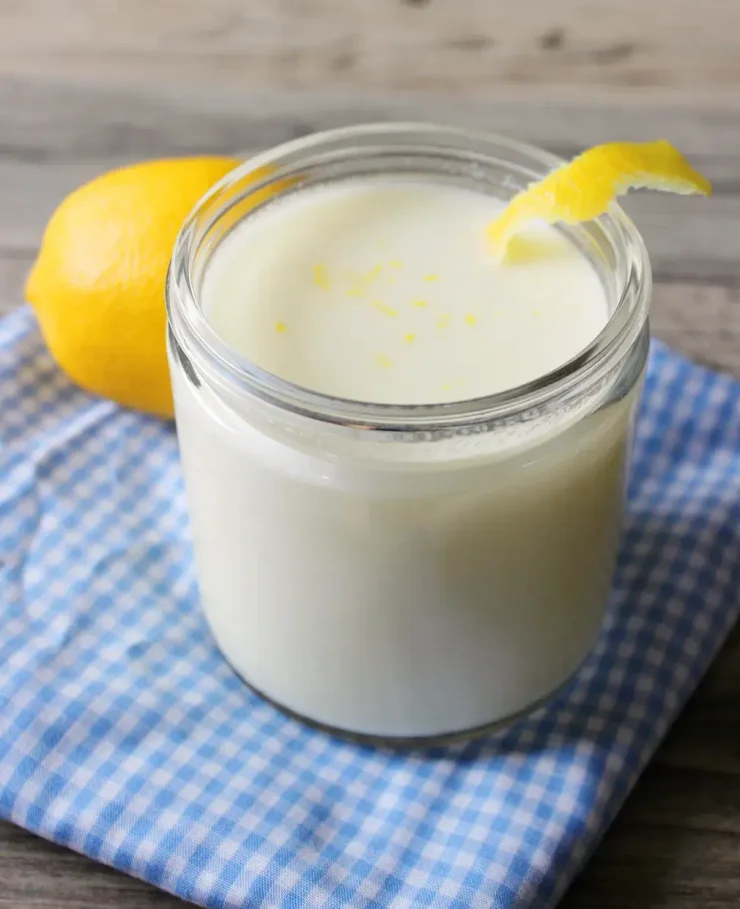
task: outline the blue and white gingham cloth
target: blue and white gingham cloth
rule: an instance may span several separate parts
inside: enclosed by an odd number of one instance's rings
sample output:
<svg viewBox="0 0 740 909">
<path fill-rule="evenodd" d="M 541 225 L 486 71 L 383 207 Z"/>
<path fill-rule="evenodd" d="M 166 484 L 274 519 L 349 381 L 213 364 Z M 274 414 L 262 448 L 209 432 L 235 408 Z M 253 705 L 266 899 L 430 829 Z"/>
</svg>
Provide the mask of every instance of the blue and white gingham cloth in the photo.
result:
<svg viewBox="0 0 740 909">
<path fill-rule="evenodd" d="M 0 816 L 188 899 L 213 907 L 432 907 L 436 909 L 516 909 L 552 906 L 584 862 L 725 637 L 740 607 L 740 385 L 691 365 L 658 344 L 654 347 L 639 430 L 624 541 L 606 628 L 592 656 L 558 699 L 532 717 L 482 741 L 406 755 L 343 743 L 286 718 L 247 690 L 218 655 L 198 607 L 175 435 L 171 426 L 88 396 L 68 383 L 46 354 L 30 312 L 20 310 L 0 324 Z"/>
</svg>

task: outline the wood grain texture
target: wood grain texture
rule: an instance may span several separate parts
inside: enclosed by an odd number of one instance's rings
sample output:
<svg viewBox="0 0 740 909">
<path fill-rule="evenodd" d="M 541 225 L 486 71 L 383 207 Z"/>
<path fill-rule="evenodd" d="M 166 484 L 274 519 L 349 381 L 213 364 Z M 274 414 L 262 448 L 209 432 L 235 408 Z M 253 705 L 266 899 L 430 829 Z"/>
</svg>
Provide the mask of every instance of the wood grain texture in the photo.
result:
<svg viewBox="0 0 740 909">
<path fill-rule="evenodd" d="M 717 193 L 712 202 L 648 195 L 633 198 L 628 205 L 650 245 L 656 273 L 653 325 L 656 333 L 696 360 L 740 375 L 740 107 L 703 105 L 689 107 L 646 100 L 631 107 L 615 97 L 605 104 L 574 100 L 550 103 L 523 96 L 476 101 L 370 95 L 359 101 L 334 92 L 293 95 L 231 91 L 124 84 L 57 83 L 38 68 L 34 76 L 0 79 L 0 312 L 20 303 L 23 280 L 37 248 L 45 220 L 67 191 L 103 170 L 124 162 L 156 155 L 252 149 L 306 133 L 312 129 L 370 119 L 434 119 L 502 131 L 568 154 L 590 143 L 617 136 L 640 138 L 669 135 L 716 181 Z M 736 909 L 740 902 L 740 631 L 736 631 L 643 777 L 616 822 L 562 905 L 571 909 Z M 0 906 L 16 909 L 170 909 L 184 904 L 154 889 L 31 836 L 7 824 L 0 824 Z M 13 6 L 18 24 L 24 22 L 24 4 L 0 0 L 0 16 Z M 178 54 L 202 54 L 181 34 Z M 67 35 L 85 27 L 73 18 L 59 27 Z M 11 39 L 0 35 L 0 70 L 9 65 L 2 49 Z M 19 24 L 13 42 L 22 48 L 25 34 Z M 40 15 L 44 4 L 25 4 Z M 80 9 L 80 0 L 73 0 L 68 9 Z M 562 9 L 578 6 L 569 0 Z"/>
<path fill-rule="evenodd" d="M 148 885 L 84 858 L 63 848 L 50 844 L 15 826 L 0 821 L 0 909 L 177 909 L 184 909 L 188 904 Z"/>
<path fill-rule="evenodd" d="M 699 89 L 733 93 L 740 75 L 736 36 L 740 27 L 740 7 L 731 0 L 705 0 L 702 4 L 673 0 L 532 0 L 504 3 L 476 0 L 454 3 L 437 0 L 275 0 L 261 3 L 238 0 L 125 0 L 2 0 L 0 7 L 0 72 L 90 77 L 120 85 L 148 85 L 153 81 L 179 85 L 322 89 L 340 85 L 353 90 L 404 90 L 473 92 L 536 85 L 552 90 L 587 87 L 592 91 L 615 87 L 637 92 L 647 87 L 669 96 Z"/>
</svg>

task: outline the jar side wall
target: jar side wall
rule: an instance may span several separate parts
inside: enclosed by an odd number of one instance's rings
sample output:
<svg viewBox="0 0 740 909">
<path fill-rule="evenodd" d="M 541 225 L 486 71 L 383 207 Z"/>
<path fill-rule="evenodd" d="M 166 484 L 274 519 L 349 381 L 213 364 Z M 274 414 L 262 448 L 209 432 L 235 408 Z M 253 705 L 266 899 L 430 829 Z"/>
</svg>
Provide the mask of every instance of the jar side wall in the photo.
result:
<svg viewBox="0 0 740 909">
<path fill-rule="evenodd" d="M 601 625 L 615 558 L 622 508 L 626 454 L 638 387 L 549 441 L 534 459 L 521 453 L 504 462 L 436 474 L 425 481 L 389 483 L 388 470 L 361 462 L 342 478 L 332 473 L 332 458 L 312 462 L 314 473 L 280 467 L 258 447 L 245 446 L 228 428 L 210 418 L 202 396 L 177 363 L 173 366 L 177 419 L 204 610 L 220 646 L 235 669 L 266 696 L 302 715 L 354 732 L 388 736 L 439 735 L 481 725 L 519 712 L 560 686 L 584 658 Z"/>
<path fill-rule="evenodd" d="M 577 234 L 585 254 L 606 252 L 599 271 L 619 302 L 607 328 L 582 355 L 532 385 L 486 399 L 430 408 L 393 408 L 327 398 L 259 373 L 211 338 L 195 298 L 194 277 L 207 260 L 205 248 L 219 233 L 219 210 L 232 211 L 234 185 L 249 177 L 247 164 L 232 181 L 228 178 L 188 222 L 177 246 L 168 283 L 170 359 L 179 438 L 204 611 L 220 648 L 240 675 L 269 698 L 302 716 L 353 733 L 399 738 L 447 735 L 507 719 L 541 701 L 568 679 L 587 654 L 602 625 L 618 544 L 632 430 L 647 353 L 650 272 L 642 243 L 630 223 L 619 214 Z M 514 190 L 557 160 L 515 143 L 427 128 L 381 127 L 314 137 L 264 155 L 254 164 L 276 168 L 274 180 L 303 171 L 323 180 L 339 160 L 346 173 L 402 149 L 407 167 L 429 152 L 441 160 L 462 150 L 469 167 L 484 175 L 492 159 L 503 174 L 509 169 Z"/>
</svg>

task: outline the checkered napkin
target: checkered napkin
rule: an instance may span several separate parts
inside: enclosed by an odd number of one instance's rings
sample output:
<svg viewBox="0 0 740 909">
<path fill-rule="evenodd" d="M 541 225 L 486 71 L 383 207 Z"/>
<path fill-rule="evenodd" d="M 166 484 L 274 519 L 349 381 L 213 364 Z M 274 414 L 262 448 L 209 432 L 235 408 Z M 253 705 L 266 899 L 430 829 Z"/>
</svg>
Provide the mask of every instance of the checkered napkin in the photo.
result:
<svg viewBox="0 0 740 909">
<path fill-rule="evenodd" d="M 726 635 L 738 613 L 740 581 L 740 385 L 700 369 L 655 344 L 640 426 L 626 529 L 608 621 L 596 649 L 566 691 L 534 716 L 480 742 L 405 754 L 343 743 L 286 718 L 246 690 L 219 656 L 199 611 L 173 427 L 88 396 L 67 383 L 46 354 L 29 311 L 18 311 L 0 324 L 0 814 L 39 834 L 209 907 L 432 907 L 436 909 L 552 907 L 582 865 Z"/>
</svg>

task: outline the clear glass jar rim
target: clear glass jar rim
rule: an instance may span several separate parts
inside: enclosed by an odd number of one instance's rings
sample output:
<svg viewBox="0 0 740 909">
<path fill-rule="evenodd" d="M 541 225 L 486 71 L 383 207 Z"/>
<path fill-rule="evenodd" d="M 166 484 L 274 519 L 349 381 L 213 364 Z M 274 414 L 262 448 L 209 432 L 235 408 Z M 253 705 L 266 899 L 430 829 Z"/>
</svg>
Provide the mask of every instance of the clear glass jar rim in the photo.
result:
<svg viewBox="0 0 740 909">
<path fill-rule="evenodd" d="M 306 167 L 313 156 L 330 153 L 354 156 L 361 161 L 363 151 L 379 153 L 378 146 L 391 142 L 395 151 L 405 148 L 408 153 L 448 154 L 452 161 L 468 152 L 476 160 L 507 165 L 536 179 L 564 163 L 562 159 L 535 146 L 490 133 L 478 133 L 454 127 L 423 123 L 376 123 L 328 130 L 285 143 L 252 157 L 225 176 L 199 202 L 183 224 L 176 241 L 168 275 L 166 297 L 169 327 L 186 354 L 216 384 L 238 395 L 254 396 L 289 412 L 326 423 L 349 426 L 359 429 L 430 433 L 520 418 L 529 411 L 545 411 L 570 392 L 586 391 L 626 357 L 639 340 L 648 315 L 651 287 L 651 270 L 646 248 L 635 225 L 616 203 L 597 221 L 608 230 L 616 256 L 630 256 L 630 264 L 614 311 L 601 333 L 582 351 L 560 367 L 528 383 L 484 397 L 439 404 L 390 405 L 334 397 L 293 384 L 255 365 L 228 346 L 210 325 L 199 304 L 192 269 L 204 235 L 238 202 L 260 193 Z M 199 218 L 225 193 L 242 183 L 247 188 L 218 211 L 198 236 Z M 248 219 L 259 206 L 243 215 Z M 272 202 L 280 193 L 269 194 Z"/>
</svg>

